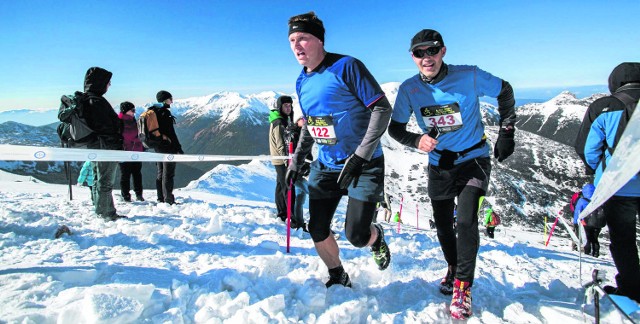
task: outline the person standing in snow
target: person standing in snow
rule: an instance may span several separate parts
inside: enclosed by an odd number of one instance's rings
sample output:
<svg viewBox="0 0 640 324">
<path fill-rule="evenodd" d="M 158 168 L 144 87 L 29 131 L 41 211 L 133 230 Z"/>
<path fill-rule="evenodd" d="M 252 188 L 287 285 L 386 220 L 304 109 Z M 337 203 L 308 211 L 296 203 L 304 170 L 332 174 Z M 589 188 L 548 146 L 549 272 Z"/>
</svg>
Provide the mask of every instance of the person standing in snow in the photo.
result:
<svg viewBox="0 0 640 324">
<path fill-rule="evenodd" d="M 325 34 L 323 22 L 312 12 L 291 17 L 288 22 L 290 47 L 296 59 L 303 67 L 296 83 L 296 89 L 301 109 L 306 122 L 301 131 L 300 139 L 287 172 L 287 181 L 297 178 L 306 157 L 310 151 L 314 142 L 318 145 L 318 157 L 312 163 L 308 181 L 309 191 L 309 231 L 319 256 L 328 268 L 330 278 L 325 287 L 336 285 L 351 286 L 351 281 L 340 260 L 338 245 L 329 227 L 341 198 L 345 195 L 349 196 L 345 220 L 345 232 L 350 243 L 357 247 L 371 247 L 374 260 L 380 270 L 386 269 L 390 262 L 390 252 L 383 235 L 383 227 L 378 224 L 372 224 L 377 202 L 383 200 L 384 172 L 384 159 L 380 139 L 386 129 L 391 112 L 391 106 L 380 86 L 361 61 L 349 56 L 326 52 L 324 48 Z"/>
<path fill-rule="evenodd" d="M 292 97 L 284 95 L 278 98 L 275 106 L 269 115 L 270 126 L 269 133 L 269 146 L 271 156 L 289 156 L 289 151 L 286 130 L 293 122 Z M 272 159 L 271 162 L 276 170 L 276 175 L 275 202 L 277 210 L 277 217 L 286 223 L 287 217 L 287 199 L 289 187 L 289 183 L 285 181 L 286 170 L 288 161 L 284 159 Z M 295 189 L 292 188 L 292 198 L 290 202 L 291 210 L 295 211 Z M 291 223 L 291 228 L 298 228 L 303 224 L 297 224 L 294 217 Z"/>
<path fill-rule="evenodd" d="M 483 220 L 484 225 L 486 228 L 486 233 L 489 238 L 494 238 L 494 237 L 496 222 L 494 218 L 494 212 L 492 208 L 488 206 L 485 211 L 484 222 Z"/>
<path fill-rule="evenodd" d="M 500 163 L 513 153 L 515 145 L 514 139 L 516 115 L 514 108 L 515 103 L 513 91 L 509 83 L 474 66 L 444 64 L 443 59 L 447 51 L 441 33 L 431 29 L 423 29 L 412 38 L 409 50 L 419 73 L 403 82 L 399 88 L 389 128 L 389 135 L 400 143 L 428 153 L 428 193 L 431 200 L 438 238 L 448 265 L 447 273 L 440 283 L 440 289 L 443 294 L 453 294 L 450 311 L 453 318 L 462 319 L 472 315 L 471 302 L 471 288 L 473 284 L 479 243 L 478 218 L 479 200 L 487 191 L 491 172 L 490 146 L 486 139 L 478 97 L 486 96 L 497 97 L 500 115 L 499 135 L 494 149 L 494 155 Z M 422 132 L 418 134 L 407 132 L 406 127 L 412 114 L 416 115 L 416 120 Z M 456 234 L 454 230 L 454 200 L 457 196 L 458 201 Z"/>
<path fill-rule="evenodd" d="M 585 225 L 584 227 L 587 241 L 584 247 L 584 251 L 586 255 L 591 255 L 597 258 L 599 255 L 599 250 L 600 246 L 598 241 L 598 237 L 600 233 L 601 229 L 600 227 Z M 573 221 L 575 227 L 579 230 L 579 225 L 578 225 L 580 213 L 587 207 L 595 190 L 595 185 L 588 183 L 583 186 L 582 191 L 582 197 L 579 198 L 575 205 Z M 588 217 L 595 217 L 597 216 L 592 214 Z M 575 234 L 579 236 L 579 233 Z M 577 229 L 576 232 L 579 232 Z"/>
<path fill-rule="evenodd" d="M 170 108 L 173 101 L 172 95 L 168 91 L 162 90 L 156 94 L 157 103 L 148 108 L 154 110 L 156 115 L 160 134 L 158 137 L 162 138 L 161 144 L 155 148 L 155 152 L 169 154 L 184 154 L 174 128 L 175 118 L 171 113 Z M 157 201 L 161 203 L 167 203 L 172 205 L 176 203 L 173 193 L 176 162 L 157 162 L 157 174 L 156 181 Z"/>
<path fill-rule="evenodd" d="M 616 133 L 625 113 L 626 104 L 617 95 L 630 102 L 634 110 L 640 98 L 640 62 L 621 63 L 614 68 L 608 79 L 609 89 L 612 95 L 597 99 L 589 107 L 586 112 L 576 140 L 576 151 L 587 167 L 587 173 L 591 174 L 595 173 L 594 185 L 597 187 L 606 166 L 610 161 L 616 146 Z M 603 205 L 605 216 L 611 239 L 610 251 L 618 272 L 615 277 L 617 286 L 604 286 L 607 293 L 627 296 L 640 303 L 640 262 L 636 240 L 637 217 L 640 212 L 640 175 L 636 174 L 610 198 Z"/>
<path fill-rule="evenodd" d="M 293 213 L 292 221 L 292 228 L 302 228 L 306 232 L 308 232 L 307 225 L 304 219 L 304 205 L 308 195 L 308 177 L 310 170 L 310 164 L 305 158 L 305 161 L 301 168 L 297 178 L 294 184 L 295 190 L 293 196 L 295 196 L 295 208 L 292 207 Z M 287 133 L 286 138 L 293 144 L 293 148 L 297 146 L 300 133 L 305 122 L 304 118 L 300 116 L 295 123 L 291 123 L 287 128 L 286 133 Z M 295 220 L 296 227 L 293 226 Z"/>
<path fill-rule="evenodd" d="M 84 82 L 86 95 L 83 104 L 83 113 L 88 126 L 97 134 L 97 140 L 87 144 L 87 148 L 91 149 L 114 150 L 123 150 L 122 123 L 112 106 L 103 96 L 108 90 L 111 84 L 112 73 L 100 67 L 90 67 L 86 73 Z M 117 162 L 103 161 L 92 162 L 94 171 L 95 181 L 93 189 L 95 212 L 98 216 L 108 221 L 111 221 L 126 217 L 117 214 L 113 200 L 112 191 L 115 184 L 117 168 Z"/>
<path fill-rule="evenodd" d="M 124 151 L 144 152 L 144 148 L 142 143 L 138 137 L 138 130 L 135 118 L 135 107 L 132 102 L 125 101 L 120 104 L 120 112 L 118 116 L 123 122 L 123 130 L 122 134 L 124 142 Z M 141 172 L 142 164 L 141 162 L 121 162 L 119 163 L 121 174 L 120 182 L 122 198 L 129 203 L 131 201 L 130 186 L 130 179 L 133 178 L 134 192 L 138 201 L 144 201 L 143 195 L 142 176 Z"/>
<path fill-rule="evenodd" d="M 81 186 L 86 183 L 90 191 L 90 195 L 92 203 L 93 203 L 94 199 L 93 191 L 94 181 L 94 176 L 92 163 L 89 161 L 85 161 L 82 166 L 77 180 L 77 185 Z"/>
</svg>

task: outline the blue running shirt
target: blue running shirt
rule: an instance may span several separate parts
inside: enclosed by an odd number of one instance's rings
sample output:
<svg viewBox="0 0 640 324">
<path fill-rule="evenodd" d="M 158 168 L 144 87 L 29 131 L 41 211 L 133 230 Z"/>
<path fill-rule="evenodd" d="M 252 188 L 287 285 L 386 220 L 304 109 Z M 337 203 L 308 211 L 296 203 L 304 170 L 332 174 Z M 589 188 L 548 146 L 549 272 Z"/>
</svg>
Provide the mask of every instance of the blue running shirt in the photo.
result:
<svg viewBox="0 0 640 324">
<path fill-rule="evenodd" d="M 448 73 L 445 78 L 436 84 L 432 84 L 422 81 L 419 74 L 404 81 L 399 88 L 391 119 L 396 122 L 405 124 L 409 121 L 411 114 L 415 114 L 418 125 L 424 134 L 428 134 L 432 124 L 436 124 L 440 131 L 436 149 L 460 152 L 479 143 L 484 136 L 484 127 L 480 110 L 479 97 L 485 96 L 498 97 L 502 87 L 502 80 L 474 66 L 458 65 L 448 65 Z M 489 143 L 464 155 L 456 160 L 456 164 L 479 157 L 488 157 L 490 153 Z M 440 154 L 432 150 L 429 154 L 429 164 L 438 165 Z"/>
<path fill-rule="evenodd" d="M 318 160 L 328 167 L 335 169 L 342 169 L 343 164 L 336 164 L 354 153 L 363 140 L 368 127 L 371 116 L 371 110 L 367 108 L 385 95 L 382 89 L 363 63 L 352 57 L 328 52 L 325 59 L 314 71 L 307 73 L 303 69 L 296 82 L 296 89 L 301 109 L 306 120 L 309 133 L 315 138 L 319 148 Z M 379 143 L 371 159 L 379 157 L 384 153 Z M 325 125 L 328 127 L 311 127 L 314 125 Z"/>
</svg>

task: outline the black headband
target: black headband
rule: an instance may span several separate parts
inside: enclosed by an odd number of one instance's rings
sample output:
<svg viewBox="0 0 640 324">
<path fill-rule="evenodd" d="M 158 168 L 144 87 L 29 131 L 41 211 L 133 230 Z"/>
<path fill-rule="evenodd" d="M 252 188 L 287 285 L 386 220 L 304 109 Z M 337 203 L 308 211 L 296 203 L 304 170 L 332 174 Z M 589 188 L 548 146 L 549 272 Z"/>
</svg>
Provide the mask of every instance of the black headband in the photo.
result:
<svg viewBox="0 0 640 324">
<path fill-rule="evenodd" d="M 289 24 L 289 35 L 296 32 L 302 32 L 311 34 L 318 38 L 318 39 L 324 43 L 324 34 L 325 32 L 324 27 L 315 23 L 303 21 L 297 21 Z"/>
</svg>

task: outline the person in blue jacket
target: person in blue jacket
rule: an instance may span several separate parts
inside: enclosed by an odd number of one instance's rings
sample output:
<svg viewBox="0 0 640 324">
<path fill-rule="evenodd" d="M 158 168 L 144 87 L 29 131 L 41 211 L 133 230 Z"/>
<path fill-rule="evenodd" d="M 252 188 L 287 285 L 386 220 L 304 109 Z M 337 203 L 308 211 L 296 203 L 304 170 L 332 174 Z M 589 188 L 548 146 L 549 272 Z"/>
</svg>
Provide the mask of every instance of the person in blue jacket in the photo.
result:
<svg viewBox="0 0 640 324">
<path fill-rule="evenodd" d="M 621 64 L 614 68 L 609 77 L 608 83 L 611 95 L 597 99 L 590 105 L 586 112 L 576 140 L 576 149 L 583 159 L 590 172 L 595 171 L 594 183 L 597 188 L 605 167 L 609 163 L 616 145 L 615 141 L 617 129 L 625 110 L 625 104 L 613 94 L 619 94 L 625 96 L 637 104 L 640 97 L 640 62 L 628 62 Z M 616 192 L 603 206 L 611 241 L 610 251 L 618 272 L 615 278 L 618 287 L 604 286 L 606 292 L 630 297 L 640 303 L 640 263 L 636 241 L 636 235 L 637 217 L 640 212 L 640 176 L 636 174 L 632 179 Z"/>
<path fill-rule="evenodd" d="M 587 241 L 584 247 L 585 254 L 594 256 L 595 258 L 599 257 L 599 252 L 600 246 L 598 241 L 598 237 L 602 228 L 585 225 L 585 232 Z M 578 200 L 575 205 L 573 221 L 574 227 L 578 229 L 579 216 L 582 211 L 587 207 L 595 190 L 595 185 L 588 183 L 583 186 L 582 191 L 582 196 Z M 579 234 L 577 230 L 575 235 Z"/>
<path fill-rule="evenodd" d="M 308 180 L 310 217 L 308 228 L 318 254 L 329 270 L 328 287 L 337 284 L 350 287 L 351 281 L 340 260 L 338 246 L 330 228 L 331 221 L 343 195 L 349 196 L 345 220 L 345 233 L 350 243 L 357 247 L 370 247 L 375 261 L 381 271 L 386 269 L 390 261 L 390 252 L 384 238 L 382 225 L 372 223 L 378 201 L 383 200 L 384 172 L 384 159 L 380 139 L 386 129 L 391 112 L 391 106 L 380 86 L 361 61 L 349 56 L 326 52 L 324 48 L 324 24 L 312 11 L 289 18 L 289 43 L 295 58 L 303 68 L 296 82 L 296 89 L 301 110 L 306 122 L 303 126 L 291 163 L 288 167 L 286 181 L 295 180 L 314 142 L 318 145 L 318 156 L 312 163 Z"/>
<path fill-rule="evenodd" d="M 90 191 L 91 196 L 91 200 L 93 203 L 94 199 L 93 187 L 94 183 L 94 176 L 92 162 L 90 161 L 85 161 L 82 166 L 78 176 L 77 183 L 79 187 L 86 183 Z"/>
<path fill-rule="evenodd" d="M 453 294 L 450 310 L 452 317 L 460 319 L 471 316 L 471 293 L 479 245 L 478 214 L 480 197 L 486 194 L 491 173 L 490 146 L 485 135 L 478 97 L 486 96 L 497 97 L 500 116 L 499 134 L 494 149 L 494 155 L 500 163 L 513 153 L 515 145 L 514 139 L 516 115 L 514 108 L 515 103 L 513 91 L 509 83 L 475 66 L 444 64 L 443 59 L 447 52 L 442 35 L 437 31 L 425 28 L 412 38 L 409 52 L 420 73 L 402 82 L 399 88 L 389 128 L 389 135 L 398 142 L 428 154 L 428 193 L 431 200 L 438 238 L 448 265 L 447 272 L 440 285 L 442 294 Z M 409 133 L 405 127 L 413 113 L 422 133 Z M 456 227 L 457 237 L 454 228 L 454 201 L 456 197 L 458 202 Z"/>
</svg>

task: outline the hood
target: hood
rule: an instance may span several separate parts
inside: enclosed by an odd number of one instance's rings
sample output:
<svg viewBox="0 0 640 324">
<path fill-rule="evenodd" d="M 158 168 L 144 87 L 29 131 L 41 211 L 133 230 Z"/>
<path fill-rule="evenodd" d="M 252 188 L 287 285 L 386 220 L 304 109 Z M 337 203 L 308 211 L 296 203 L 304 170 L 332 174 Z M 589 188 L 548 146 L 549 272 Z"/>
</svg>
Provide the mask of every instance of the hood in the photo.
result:
<svg viewBox="0 0 640 324">
<path fill-rule="evenodd" d="M 107 91 L 107 86 L 109 83 L 112 76 L 112 73 L 102 68 L 98 67 L 90 67 L 86 73 L 84 83 L 84 92 L 90 92 L 100 96 L 104 95 Z"/>
<path fill-rule="evenodd" d="M 582 195 L 586 198 L 590 200 L 595 190 L 595 186 L 593 184 L 589 183 L 587 184 L 585 184 L 582 189 Z"/>
<path fill-rule="evenodd" d="M 617 66 L 611 73 L 608 80 L 609 84 L 609 89 L 611 93 L 615 93 L 617 89 L 618 89 L 625 84 L 630 83 L 640 83 L 640 63 L 634 62 L 625 62 Z"/>
<path fill-rule="evenodd" d="M 271 123 L 277 119 L 283 119 L 283 117 L 279 111 L 277 110 L 271 110 L 269 114 L 269 122 Z"/>
</svg>

